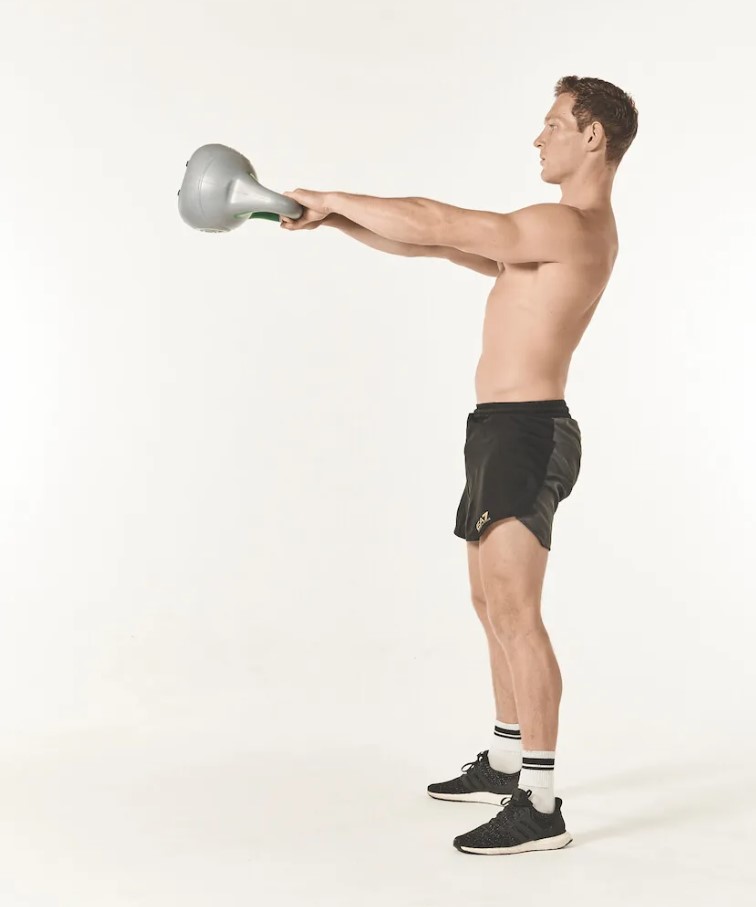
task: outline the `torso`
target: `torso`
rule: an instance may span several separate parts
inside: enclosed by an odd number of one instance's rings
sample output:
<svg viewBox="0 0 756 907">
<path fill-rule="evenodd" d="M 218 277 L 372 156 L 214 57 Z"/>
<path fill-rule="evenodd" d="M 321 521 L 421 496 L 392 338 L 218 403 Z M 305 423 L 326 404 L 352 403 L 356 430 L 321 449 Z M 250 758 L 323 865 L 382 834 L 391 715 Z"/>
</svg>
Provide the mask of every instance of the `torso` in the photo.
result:
<svg viewBox="0 0 756 907">
<path fill-rule="evenodd" d="M 581 212 L 585 226 L 585 251 L 579 260 L 565 262 L 499 263 L 499 274 L 487 301 L 483 325 L 482 351 L 475 374 L 476 402 L 530 400 L 564 399 L 571 358 L 591 319 L 607 285 L 618 251 L 618 240 L 615 220 L 611 209 Z"/>
</svg>

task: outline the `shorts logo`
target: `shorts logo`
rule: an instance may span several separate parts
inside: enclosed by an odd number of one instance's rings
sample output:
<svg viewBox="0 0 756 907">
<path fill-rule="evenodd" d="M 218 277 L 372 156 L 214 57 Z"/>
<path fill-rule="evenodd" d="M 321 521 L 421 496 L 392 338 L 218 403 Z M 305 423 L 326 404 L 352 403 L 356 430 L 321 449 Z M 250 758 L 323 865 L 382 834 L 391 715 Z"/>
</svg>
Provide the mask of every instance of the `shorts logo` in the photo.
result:
<svg viewBox="0 0 756 907">
<path fill-rule="evenodd" d="M 481 527 L 490 520 L 489 512 L 487 510 L 479 519 L 476 524 L 476 529 L 480 532 Z"/>
</svg>

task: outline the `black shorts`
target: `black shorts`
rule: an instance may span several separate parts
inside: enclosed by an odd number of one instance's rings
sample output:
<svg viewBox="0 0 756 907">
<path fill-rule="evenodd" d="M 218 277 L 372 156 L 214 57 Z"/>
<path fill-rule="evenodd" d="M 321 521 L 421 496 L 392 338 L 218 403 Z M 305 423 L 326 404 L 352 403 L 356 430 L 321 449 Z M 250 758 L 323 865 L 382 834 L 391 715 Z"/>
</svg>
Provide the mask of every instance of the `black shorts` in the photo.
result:
<svg viewBox="0 0 756 907">
<path fill-rule="evenodd" d="M 581 436 L 578 424 L 570 415 L 565 399 L 536 401 L 479 403 L 468 416 L 464 455 L 466 483 L 458 509 L 454 534 L 469 541 L 477 541 L 488 527 L 498 520 L 515 516 L 532 531 L 542 545 L 550 550 L 553 517 L 559 503 L 570 494 L 579 475 L 581 456 Z"/>
</svg>

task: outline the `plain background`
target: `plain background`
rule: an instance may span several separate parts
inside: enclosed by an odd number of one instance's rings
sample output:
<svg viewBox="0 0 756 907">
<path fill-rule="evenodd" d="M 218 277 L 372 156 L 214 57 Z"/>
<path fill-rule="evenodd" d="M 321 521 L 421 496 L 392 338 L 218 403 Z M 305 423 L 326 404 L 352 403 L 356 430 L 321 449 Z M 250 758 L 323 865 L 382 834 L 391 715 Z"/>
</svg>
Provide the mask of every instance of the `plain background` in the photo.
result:
<svg viewBox="0 0 756 907">
<path fill-rule="evenodd" d="M 0 45 L 3 104 L 0 311 L 0 900 L 5 907 L 242 904 L 481 905 L 558 896 L 569 903 L 709 904 L 714 894 L 742 905 L 754 891 L 754 694 L 753 269 L 753 35 L 746 3 L 665 3 L 307 2 L 3 0 Z M 269 221 L 251 221 L 227 236 L 192 231 L 178 217 L 176 196 L 188 156 L 201 144 L 221 141 L 249 156 L 265 186 L 432 198 L 465 207 L 505 211 L 561 196 L 542 180 L 534 147 L 557 80 L 567 74 L 599 76 L 629 91 L 639 108 L 639 134 L 619 168 L 613 197 L 622 245 L 613 278 L 574 359 L 565 398 L 583 433 L 580 481 L 556 516 L 542 609 L 564 679 L 555 781 L 573 843 L 562 851 L 485 860 L 456 852 L 451 838 L 491 818 L 495 807 L 431 801 L 426 784 L 453 776 L 489 742 L 494 715 L 486 642 L 470 602 L 464 543 L 451 532 L 464 482 L 463 442 L 490 279 L 447 262 L 383 255 L 329 228 L 288 234 Z"/>
</svg>

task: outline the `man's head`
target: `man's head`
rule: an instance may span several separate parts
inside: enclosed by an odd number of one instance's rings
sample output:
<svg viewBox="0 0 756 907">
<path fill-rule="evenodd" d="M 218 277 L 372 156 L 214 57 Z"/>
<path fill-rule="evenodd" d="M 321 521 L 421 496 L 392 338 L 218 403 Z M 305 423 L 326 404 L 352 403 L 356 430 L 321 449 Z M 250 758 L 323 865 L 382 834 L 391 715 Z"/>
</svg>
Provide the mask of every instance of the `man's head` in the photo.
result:
<svg viewBox="0 0 756 907">
<path fill-rule="evenodd" d="M 599 78 L 567 76 L 560 79 L 554 89 L 555 100 L 544 120 L 544 128 L 534 142 L 543 160 L 542 178 L 549 183 L 562 183 L 564 179 L 581 170 L 592 172 L 596 169 L 615 172 L 620 161 L 637 134 L 638 113 L 633 98 L 616 86 Z"/>
</svg>

